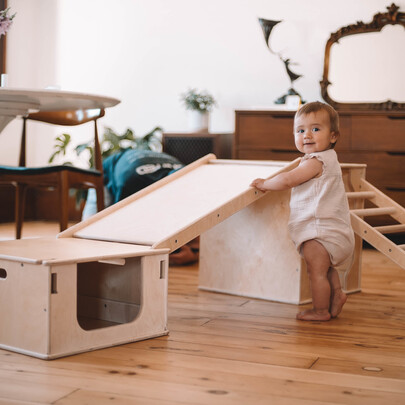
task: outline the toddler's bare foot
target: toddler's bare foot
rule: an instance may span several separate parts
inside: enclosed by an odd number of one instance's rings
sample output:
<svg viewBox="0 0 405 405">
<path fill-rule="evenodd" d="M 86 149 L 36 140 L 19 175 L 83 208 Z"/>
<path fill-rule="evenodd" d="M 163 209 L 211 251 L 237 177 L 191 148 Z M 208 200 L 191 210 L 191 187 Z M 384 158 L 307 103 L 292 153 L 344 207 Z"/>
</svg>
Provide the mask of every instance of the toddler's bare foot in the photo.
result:
<svg viewBox="0 0 405 405">
<path fill-rule="evenodd" d="M 329 321 L 331 317 L 331 314 L 326 310 L 318 311 L 314 309 L 310 309 L 298 313 L 295 318 L 299 320 L 310 321 Z"/>
<path fill-rule="evenodd" d="M 330 309 L 330 313 L 333 318 L 338 316 L 342 310 L 343 307 L 347 300 L 347 295 L 340 289 L 338 289 L 333 291 L 332 296 Z"/>
</svg>

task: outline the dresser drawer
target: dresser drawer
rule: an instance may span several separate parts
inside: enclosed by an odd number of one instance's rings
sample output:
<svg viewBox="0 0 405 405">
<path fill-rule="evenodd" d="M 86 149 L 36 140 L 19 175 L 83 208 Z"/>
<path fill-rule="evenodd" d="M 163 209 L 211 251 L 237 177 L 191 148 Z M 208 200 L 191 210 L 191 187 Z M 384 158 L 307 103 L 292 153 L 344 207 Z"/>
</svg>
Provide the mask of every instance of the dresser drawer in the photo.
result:
<svg viewBox="0 0 405 405">
<path fill-rule="evenodd" d="M 264 148 L 268 150 L 273 149 L 278 149 L 295 150 L 293 130 L 293 116 L 275 115 L 247 115 L 242 114 L 237 115 L 236 130 L 236 142 L 241 149 L 247 148 L 250 149 L 259 149 Z"/>
<path fill-rule="evenodd" d="M 298 157 L 300 157 L 303 155 L 296 150 L 289 152 L 275 152 L 263 150 L 238 150 L 235 157 L 236 159 L 251 160 L 265 160 L 286 161 L 290 161 L 294 160 Z"/>
<path fill-rule="evenodd" d="M 235 145 L 241 149 L 264 149 L 278 153 L 286 152 L 289 153 L 296 150 L 294 138 L 294 112 L 290 112 L 289 115 L 272 113 L 273 114 L 250 114 L 236 113 L 236 128 Z M 341 135 L 338 140 L 336 150 L 345 150 L 350 149 L 351 139 L 351 116 L 340 116 L 340 129 Z"/>
<path fill-rule="evenodd" d="M 342 152 L 338 154 L 339 161 L 343 163 L 363 163 L 367 164 L 366 173 L 366 180 L 379 188 L 385 187 L 384 188 L 392 190 L 405 190 L 405 154 L 391 155 L 384 152 Z"/>
<path fill-rule="evenodd" d="M 396 152 L 400 151 L 405 152 L 405 116 L 388 116 L 352 116 L 352 150 L 362 150 L 387 151 Z"/>
</svg>

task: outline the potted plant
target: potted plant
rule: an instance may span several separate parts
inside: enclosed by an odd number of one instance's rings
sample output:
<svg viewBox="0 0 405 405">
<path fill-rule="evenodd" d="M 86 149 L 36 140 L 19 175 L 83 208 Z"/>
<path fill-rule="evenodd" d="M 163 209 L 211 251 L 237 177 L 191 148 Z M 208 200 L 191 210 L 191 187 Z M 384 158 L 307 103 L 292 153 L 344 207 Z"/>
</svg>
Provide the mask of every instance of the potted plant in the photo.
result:
<svg viewBox="0 0 405 405">
<path fill-rule="evenodd" d="M 191 132 L 208 132 L 209 120 L 209 114 L 217 103 L 212 95 L 205 91 L 199 91 L 193 87 L 186 92 L 181 94 L 181 100 L 188 111 L 188 127 Z"/>
<path fill-rule="evenodd" d="M 127 149 L 136 149 L 160 151 L 162 147 L 161 142 L 161 138 L 162 128 L 157 126 L 151 131 L 142 137 L 136 137 L 133 130 L 129 128 L 121 135 L 115 132 L 110 128 L 107 127 L 100 142 L 101 153 L 103 159 L 117 152 Z M 57 156 L 65 156 L 71 141 L 71 136 L 65 133 L 55 138 L 54 152 L 50 157 L 48 163 L 52 163 Z M 88 151 L 89 155 L 88 162 L 88 167 L 93 167 L 94 156 L 93 155 L 93 140 L 85 143 L 77 145 L 74 149 L 77 156 L 80 156 L 84 151 Z M 65 162 L 63 164 L 73 164 L 70 162 Z"/>
<path fill-rule="evenodd" d="M 115 132 L 110 128 L 106 127 L 100 143 L 101 154 L 103 159 L 115 153 L 128 149 L 133 149 L 161 151 L 162 147 L 161 138 L 162 128 L 158 126 L 144 136 L 140 137 L 135 136 L 134 131 L 129 128 L 121 135 Z M 66 156 L 68 150 L 71 142 L 71 135 L 64 133 L 55 138 L 54 151 L 47 162 L 52 163 L 59 156 Z M 93 140 L 77 145 L 73 150 L 79 158 L 83 152 L 87 151 L 87 164 L 89 168 L 94 167 L 94 156 Z M 86 199 L 87 195 L 86 190 L 72 190 L 75 194 L 77 207 L 79 207 L 82 201 Z M 69 161 L 64 161 L 63 165 L 74 165 Z"/>
</svg>

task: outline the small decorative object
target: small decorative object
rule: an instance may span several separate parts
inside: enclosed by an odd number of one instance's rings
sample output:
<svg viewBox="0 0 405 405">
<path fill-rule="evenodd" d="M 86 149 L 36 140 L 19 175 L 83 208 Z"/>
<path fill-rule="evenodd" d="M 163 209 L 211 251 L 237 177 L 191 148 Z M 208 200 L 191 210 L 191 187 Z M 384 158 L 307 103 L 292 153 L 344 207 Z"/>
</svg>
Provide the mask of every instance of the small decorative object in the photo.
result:
<svg viewBox="0 0 405 405">
<path fill-rule="evenodd" d="M 300 106 L 301 102 L 301 100 L 299 96 L 297 95 L 287 95 L 286 97 L 286 101 L 285 103 L 287 108 L 293 110 L 298 110 Z"/>
<path fill-rule="evenodd" d="M 210 112 L 216 104 L 216 102 L 212 95 L 204 91 L 199 92 L 198 90 L 193 88 L 194 89 L 190 89 L 185 93 L 181 94 L 181 99 L 183 103 L 188 111 L 188 126 L 189 131 L 194 132 L 208 132 L 209 120 L 209 114 Z"/>
<path fill-rule="evenodd" d="M 10 16 L 9 13 L 10 7 L 9 7 L 4 10 L 0 11 L 0 36 L 5 35 L 8 31 L 16 14 L 16 13 Z"/>
<path fill-rule="evenodd" d="M 2 73 L 1 76 L 0 83 L 0 87 L 7 87 L 8 81 L 8 75 L 4 73 Z"/>
<path fill-rule="evenodd" d="M 285 58 L 279 53 L 274 52 L 271 48 L 269 41 L 270 35 L 273 29 L 278 23 L 282 22 L 282 20 L 270 20 L 259 18 L 259 22 L 262 28 L 262 29 L 266 44 L 271 53 L 275 54 L 284 64 L 287 74 L 290 78 L 291 86 L 288 90 L 286 94 L 278 98 L 275 102 L 277 104 L 285 104 L 287 96 L 296 96 L 300 97 L 301 103 L 305 103 L 302 98 L 299 94 L 293 87 L 293 82 L 303 76 L 295 73 L 288 67 L 291 63 L 289 58 Z"/>
</svg>

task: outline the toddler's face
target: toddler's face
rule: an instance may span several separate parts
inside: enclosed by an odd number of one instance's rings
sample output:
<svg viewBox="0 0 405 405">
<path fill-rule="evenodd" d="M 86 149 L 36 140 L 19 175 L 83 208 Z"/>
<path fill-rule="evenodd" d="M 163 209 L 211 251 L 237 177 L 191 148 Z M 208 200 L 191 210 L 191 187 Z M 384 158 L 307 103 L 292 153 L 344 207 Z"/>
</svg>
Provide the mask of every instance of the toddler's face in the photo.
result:
<svg viewBox="0 0 405 405">
<path fill-rule="evenodd" d="M 295 143 L 298 150 L 303 153 L 307 154 L 324 151 L 331 148 L 331 144 L 336 143 L 337 137 L 334 132 L 331 132 L 329 115 L 326 111 L 321 110 L 319 111 L 299 116 L 295 121 L 294 126 Z"/>
</svg>

